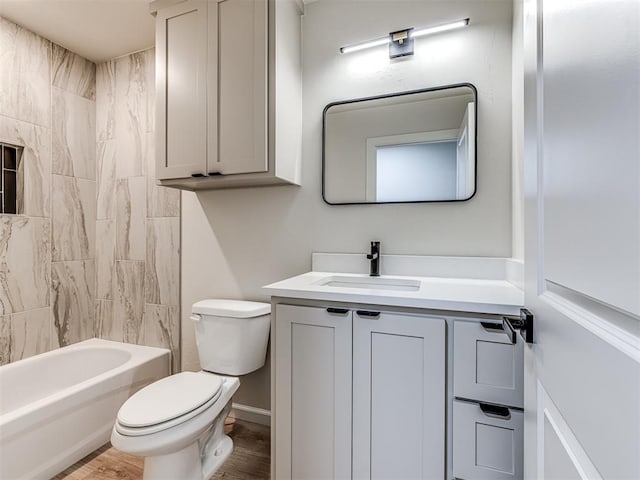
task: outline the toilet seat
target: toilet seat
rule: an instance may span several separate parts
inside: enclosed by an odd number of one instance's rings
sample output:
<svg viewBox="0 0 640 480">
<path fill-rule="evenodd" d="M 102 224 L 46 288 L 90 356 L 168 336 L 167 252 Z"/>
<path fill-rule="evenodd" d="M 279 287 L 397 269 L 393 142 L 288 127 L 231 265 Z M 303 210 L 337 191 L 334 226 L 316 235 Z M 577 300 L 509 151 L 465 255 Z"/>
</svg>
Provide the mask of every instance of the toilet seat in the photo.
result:
<svg viewBox="0 0 640 480">
<path fill-rule="evenodd" d="M 148 435 L 162 431 L 185 422 L 206 410 L 216 403 L 222 392 L 223 378 L 213 374 L 201 372 L 183 372 L 165 378 L 142 389 L 125 402 L 118 413 L 115 428 L 121 434 L 127 436 L 139 436 Z"/>
</svg>

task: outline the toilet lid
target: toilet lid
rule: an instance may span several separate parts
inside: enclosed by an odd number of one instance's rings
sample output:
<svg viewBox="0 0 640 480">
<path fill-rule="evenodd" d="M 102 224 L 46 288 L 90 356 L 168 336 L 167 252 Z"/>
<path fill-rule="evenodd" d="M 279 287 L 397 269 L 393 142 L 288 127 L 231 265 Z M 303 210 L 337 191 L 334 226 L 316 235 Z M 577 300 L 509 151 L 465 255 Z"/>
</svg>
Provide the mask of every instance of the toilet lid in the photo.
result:
<svg viewBox="0 0 640 480">
<path fill-rule="evenodd" d="M 125 402 L 118 412 L 117 419 L 120 424 L 126 427 L 144 427 L 160 424 L 184 415 L 196 409 L 218 395 L 221 389 L 222 381 L 221 377 L 212 374 L 196 372 L 182 372 L 162 379 L 151 384 L 136 393 Z"/>
</svg>

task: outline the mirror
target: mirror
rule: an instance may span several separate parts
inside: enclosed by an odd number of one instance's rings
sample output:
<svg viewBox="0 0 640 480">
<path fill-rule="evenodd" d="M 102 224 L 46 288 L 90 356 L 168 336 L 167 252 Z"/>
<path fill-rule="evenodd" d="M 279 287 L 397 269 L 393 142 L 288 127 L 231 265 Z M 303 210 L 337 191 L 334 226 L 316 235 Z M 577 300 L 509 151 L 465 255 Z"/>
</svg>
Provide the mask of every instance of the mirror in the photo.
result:
<svg viewBox="0 0 640 480">
<path fill-rule="evenodd" d="M 324 109 L 323 124 L 323 200 L 332 205 L 373 203 L 436 202 L 469 200 L 474 194 L 476 187 L 476 154 L 477 96 L 475 87 L 470 84 L 455 85 L 331 103 Z"/>
</svg>

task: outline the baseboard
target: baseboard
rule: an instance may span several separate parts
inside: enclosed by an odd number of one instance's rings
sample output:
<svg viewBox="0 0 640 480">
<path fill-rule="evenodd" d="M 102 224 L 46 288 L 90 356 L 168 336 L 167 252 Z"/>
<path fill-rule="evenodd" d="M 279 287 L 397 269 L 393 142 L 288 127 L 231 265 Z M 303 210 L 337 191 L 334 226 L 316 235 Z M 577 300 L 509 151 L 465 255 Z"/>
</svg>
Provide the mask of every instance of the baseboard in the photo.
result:
<svg viewBox="0 0 640 480">
<path fill-rule="evenodd" d="M 229 416 L 237 419 L 259 424 L 267 426 L 271 426 L 271 411 L 236 403 L 232 403 L 232 409 Z"/>
</svg>

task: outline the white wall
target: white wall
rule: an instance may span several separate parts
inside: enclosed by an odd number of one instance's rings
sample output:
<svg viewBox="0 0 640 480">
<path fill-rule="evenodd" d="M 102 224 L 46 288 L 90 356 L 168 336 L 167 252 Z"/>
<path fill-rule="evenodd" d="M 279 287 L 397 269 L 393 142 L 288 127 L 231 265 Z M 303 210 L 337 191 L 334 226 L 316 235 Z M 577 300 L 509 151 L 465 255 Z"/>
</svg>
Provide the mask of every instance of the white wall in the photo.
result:
<svg viewBox="0 0 640 480">
<path fill-rule="evenodd" d="M 306 5 L 304 21 L 304 77 L 302 186 L 258 188 L 183 194 L 182 213 L 182 263 L 183 369 L 199 368 L 193 337 L 193 328 L 188 319 L 191 303 L 206 297 L 225 297 L 269 301 L 260 289 L 262 285 L 310 270 L 312 252 L 365 252 L 371 239 L 381 240 L 383 253 L 391 254 L 457 255 L 470 256 L 511 256 L 511 38 L 512 0 L 426 1 L 388 1 L 323 0 Z M 471 82 L 478 88 L 478 192 L 471 201 L 458 203 L 352 206 L 328 206 L 321 199 L 321 127 L 323 106 L 333 101 L 462 82 Z M 466 29 L 416 41 L 416 56 L 390 63 L 383 50 L 344 55 L 337 53 L 340 46 L 374 37 L 409 26 L 427 26 L 466 17 L 471 17 L 471 26 Z M 264 370 L 243 379 L 235 401 L 269 409 L 269 376 Z"/>
</svg>

